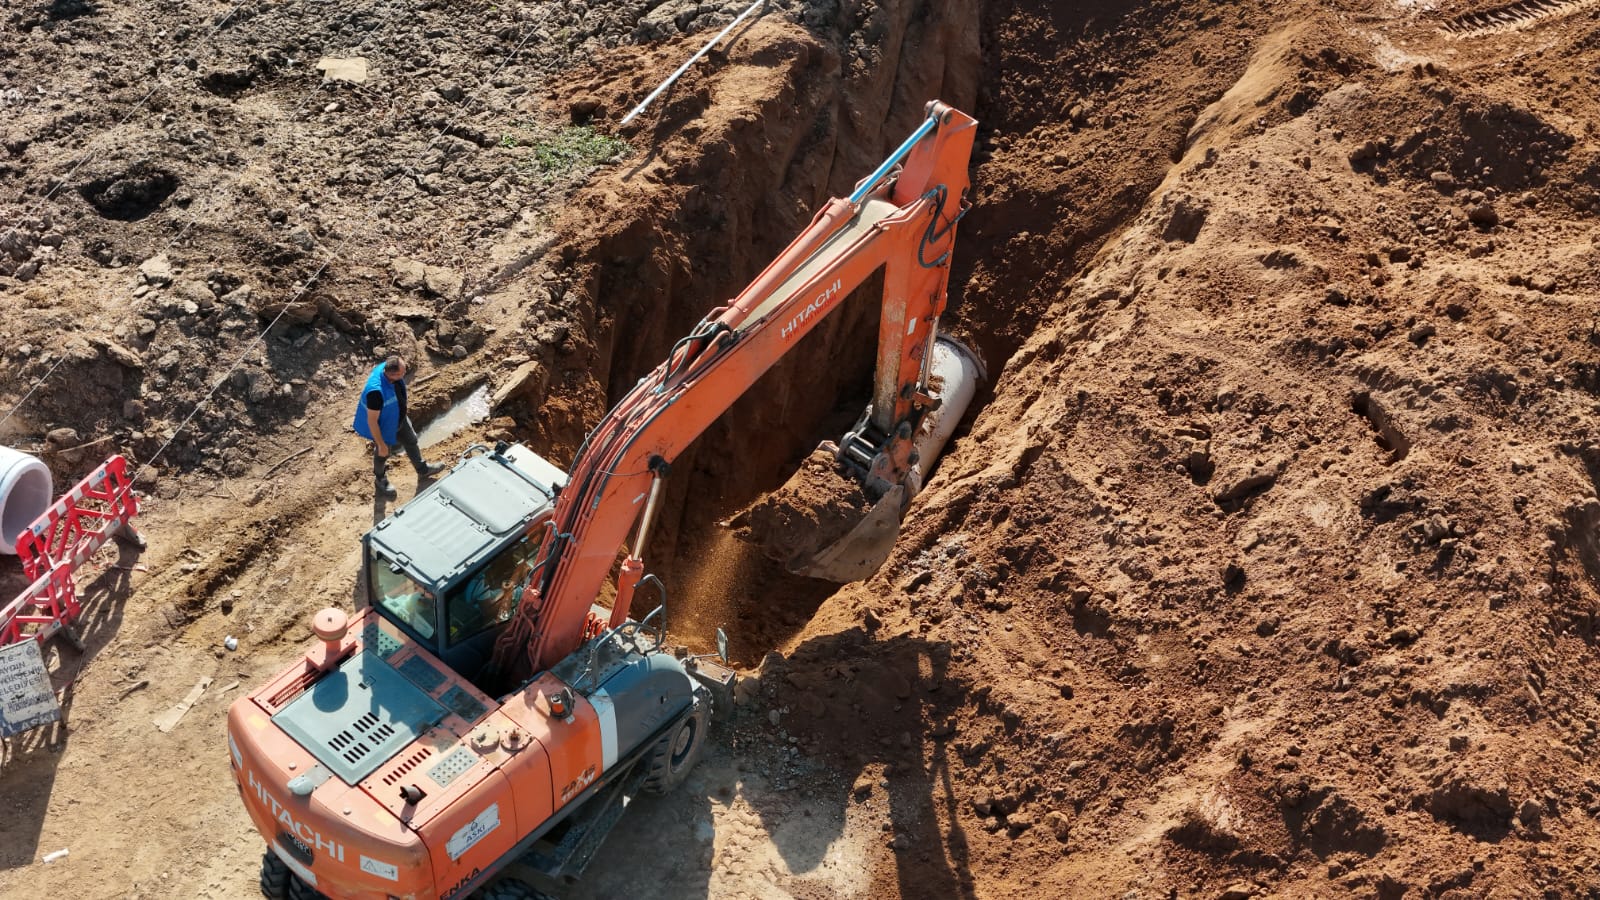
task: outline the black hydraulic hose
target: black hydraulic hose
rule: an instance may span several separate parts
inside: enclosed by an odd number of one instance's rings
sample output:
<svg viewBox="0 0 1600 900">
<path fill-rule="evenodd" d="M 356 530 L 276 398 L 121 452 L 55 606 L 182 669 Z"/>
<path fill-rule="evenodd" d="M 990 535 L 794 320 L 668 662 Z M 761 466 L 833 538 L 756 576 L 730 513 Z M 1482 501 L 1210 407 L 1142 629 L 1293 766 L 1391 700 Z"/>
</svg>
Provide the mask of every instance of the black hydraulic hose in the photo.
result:
<svg viewBox="0 0 1600 900">
<path fill-rule="evenodd" d="M 928 228 L 919 245 L 917 252 L 918 263 L 924 268 L 936 268 L 945 264 L 952 250 L 947 248 L 939 258 L 931 262 L 925 259 L 924 251 L 928 246 L 936 244 L 950 234 L 971 207 L 963 208 L 940 229 L 940 220 L 948 195 L 948 188 L 942 183 L 924 194 L 923 199 L 934 199 L 935 205 Z"/>
</svg>

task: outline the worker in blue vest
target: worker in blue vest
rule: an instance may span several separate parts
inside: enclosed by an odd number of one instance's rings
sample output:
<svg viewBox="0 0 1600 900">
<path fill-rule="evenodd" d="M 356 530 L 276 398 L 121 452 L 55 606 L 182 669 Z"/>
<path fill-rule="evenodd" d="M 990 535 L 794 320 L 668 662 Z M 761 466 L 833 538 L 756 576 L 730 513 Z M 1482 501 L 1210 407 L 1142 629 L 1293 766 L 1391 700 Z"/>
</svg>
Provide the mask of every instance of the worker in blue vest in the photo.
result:
<svg viewBox="0 0 1600 900">
<path fill-rule="evenodd" d="M 398 443 L 405 451 L 420 478 L 428 479 L 445 470 L 445 465 L 427 463 L 421 453 L 416 433 L 407 415 L 407 363 L 401 356 L 393 355 L 373 368 L 363 388 L 353 427 L 359 435 L 373 442 L 376 491 L 380 497 L 393 498 L 398 494 L 387 479 L 386 467 L 394 446 Z"/>
</svg>

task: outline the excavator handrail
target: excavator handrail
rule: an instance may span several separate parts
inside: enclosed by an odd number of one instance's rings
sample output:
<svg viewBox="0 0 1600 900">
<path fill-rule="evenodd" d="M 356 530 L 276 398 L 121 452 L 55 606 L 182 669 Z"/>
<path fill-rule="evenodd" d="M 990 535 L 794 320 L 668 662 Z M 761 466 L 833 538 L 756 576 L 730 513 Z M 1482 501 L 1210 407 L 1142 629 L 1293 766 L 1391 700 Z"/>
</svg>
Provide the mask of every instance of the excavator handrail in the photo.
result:
<svg viewBox="0 0 1600 900">
<path fill-rule="evenodd" d="M 662 621 L 657 624 L 654 649 L 659 650 L 664 646 L 666 631 L 665 621 L 666 597 L 666 589 L 657 576 L 650 575 L 641 580 L 641 584 L 647 581 L 653 581 L 662 594 L 663 601 L 641 620 L 628 620 L 599 634 L 589 642 L 589 648 L 584 667 L 574 679 L 572 686 L 581 693 L 589 693 L 585 689 L 583 683 L 593 673 L 595 660 L 601 647 L 611 640 L 627 631 L 638 631 L 644 628 L 659 615 Z"/>
</svg>

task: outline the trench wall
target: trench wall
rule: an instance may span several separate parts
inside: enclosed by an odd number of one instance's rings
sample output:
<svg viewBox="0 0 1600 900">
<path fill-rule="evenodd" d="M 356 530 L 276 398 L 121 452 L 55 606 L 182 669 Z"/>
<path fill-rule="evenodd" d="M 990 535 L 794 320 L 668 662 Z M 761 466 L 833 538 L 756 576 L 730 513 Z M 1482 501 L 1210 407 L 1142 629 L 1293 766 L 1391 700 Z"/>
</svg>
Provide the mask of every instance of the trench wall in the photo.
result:
<svg viewBox="0 0 1600 900">
<path fill-rule="evenodd" d="M 844 6 L 809 28 L 786 21 L 763 21 L 735 41 L 714 70 L 689 76 L 664 98 L 653 122 L 630 139 L 645 157 L 602 179 L 581 195 L 567 215 L 564 243 L 553 253 L 568 285 L 566 301 L 580 315 L 588 350 L 586 371 L 569 370 L 563 377 L 590 397 L 584 413 L 545 437 L 557 446 L 581 440 L 580 426 L 617 400 L 711 309 L 734 297 L 800 231 L 826 199 L 846 193 L 919 124 L 926 101 L 936 98 L 971 110 L 980 66 L 976 2 L 918 2 Z M 790 354 L 674 464 L 665 514 L 650 552 L 652 569 L 668 576 L 698 530 L 782 482 L 829 429 L 846 427 L 867 401 L 878 309 L 875 278 Z M 620 107 L 621 96 L 601 102 Z"/>
</svg>

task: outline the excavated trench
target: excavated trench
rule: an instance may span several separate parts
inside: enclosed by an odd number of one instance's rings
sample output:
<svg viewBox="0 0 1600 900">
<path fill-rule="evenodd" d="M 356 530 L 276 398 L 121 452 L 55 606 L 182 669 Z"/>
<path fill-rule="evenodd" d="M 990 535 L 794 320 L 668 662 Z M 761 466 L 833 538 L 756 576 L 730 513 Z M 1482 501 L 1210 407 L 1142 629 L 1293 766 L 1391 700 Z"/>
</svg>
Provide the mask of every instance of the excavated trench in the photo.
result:
<svg viewBox="0 0 1600 900">
<path fill-rule="evenodd" d="M 727 784 L 664 801 L 619 866 L 651 847 L 650 885 L 589 894 L 920 897 L 1158 895 L 1580 896 L 1593 879 L 1596 603 L 1600 572 L 1593 252 L 1596 178 L 1593 3 L 1333 4 L 790 0 L 772 4 L 629 128 L 615 123 L 698 44 L 615 29 L 572 60 L 557 40 L 537 65 L 478 90 L 484 111 L 427 178 L 378 203 L 437 132 L 423 94 L 457 94 L 434 78 L 522 34 L 505 6 L 463 19 L 451 4 L 422 4 L 410 35 L 372 34 L 416 59 L 371 90 L 338 89 L 339 112 L 268 116 L 303 76 L 266 66 L 248 87 L 167 105 L 176 134 L 209 120 L 218 145 L 174 151 L 157 129 L 83 170 L 8 244 L 0 278 L 32 263 L 32 281 L 9 296 L 11 399 L 44 382 L 2 431 L 38 443 L 61 426 L 147 458 L 179 430 L 146 484 L 153 547 L 95 583 L 71 738 L 4 759 L 9 817 L 0 884 L 112 871 L 161 896 L 245 889 L 260 849 L 216 760 L 228 683 L 257 684 L 305 645 L 308 613 L 347 596 L 356 536 L 375 515 L 360 447 L 345 433 L 353 378 L 386 350 L 428 354 L 418 419 L 482 385 L 521 387 L 482 431 L 516 436 L 565 465 L 590 426 L 706 312 L 741 289 L 830 197 L 849 191 L 940 97 L 982 122 L 944 324 L 984 356 L 992 379 L 876 578 L 845 588 L 783 576 L 718 523 L 782 483 L 820 439 L 836 437 L 866 402 L 875 304 L 857 296 L 677 461 L 648 562 L 672 589 L 672 632 L 699 650 L 725 625 L 738 663 L 763 665 L 728 741 Z M 5 125 L 6 169 L 36 198 L 77 136 L 114 123 L 127 107 L 109 101 L 84 123 L 27 106 Z M 196 786 L 188 825 L 138 800 L 166 782 L 100 764 L 205 672 L 220 682 L 153 751 L 151 770 Z M 562 184 L 514 182 L 531 155 L 531 121 L 625 138 L 634 152 Z M 103 34 L 106 44 L 24 38 L 36 73 L 125 77 L 142 61 L 97 14 L 76 15 L 48 37 Z M 251 21 L 264 45 L 302 58 L 365 39 L 291 3 Z M 170 285 L 141 291 L 139 270 L 183 229 Z M 347 250 L 301 301 L 286 303 L 315 269 L 314 236 Z M 791 830 L 802 819 L 852 856 L 812 856 Z M 444 291 L 402 274 L 421 266 L 467 279 Z M 539 4 L 547 8 L 629 18 L 634 5 Z M 240 150 L 251 190 L 214 175 Z M 277 126 L 316 140 L 242 144 Z M 227 368 L 281 311 L 264 351 Z M 226 86 L 232 66 L 205 61 L 195 77 Z M 380 102 L 416 113 L 376 132 Z M 71 842 L 71 867 L 28 864 Z M 854 887 L 831 892 L 816 881 L 846 870 Z M 56 453 L 58 490 L 82 474 Z"/>
<path fill-rule="evenodd" d="M 799 231 L 827 198 L 845 194 L 919 123 L 925 102 L 937 98 L 974 113 L 981 121 L 973 168 L 973 212 L 962 222 L 943 327 L 978 350 L 992 376 L 974 409 L 1004 390 L 1008 359 L 1068 295 L 1072 279 L 1160 181 L 1197 110 L 1227 84 L 1237 63 L 1219 53 L 1208 55 L 1203 90 L 1144 96 L 1142 69 L 1157 70 L 1192 47 L 1150 57 L 1145 38 L 1178 17 L 1174 4 L 1092 4 L 1040 11 L 1021 3 L 897 1 L 800 8 L 797 15 L 765 15 L 684 79 L 621 136 L 642 150 L 571 198 L 542 264 L 508 285 L 525 310 L 558 310 L 579 353 L 546 356 L 542 388 L 500 410 L 517 420 L 517 431 L 565 464 L 592 423 L 710 309 L 737 293 Z M 678 596 L 674 618 L 701 647 L 717 624 L 730 624 L 735 654 L 750 662 L 800 628 L 833 585 L 778 575 L 717 524 L 786 480 L 819 440 L 839 437 L 868 400 L 877 291 L 871 283 L 784 360 L 678 461 L 648 558 Z M 301 303 L 275 333 L 273 372 L 297 394 L 261 393 L 237 371 L 221 398 L 265 428 L 292 419 L 308 385 L 320 394 L 329 370 L 343 371 L 349 342 L 393 344 L 363 298 L 367 287 L 328 275 L 316 303 Z M 90 345 L 32 398 L 31 412 L 84 427 L 134 422 L 165 393 L 184 412 L 171 365 L 196 361 L 187 344 L 159 359 L 158 371 L 132 369 Z M 648 86 L 635 48 L 622 49 L 561 81 L 545 108 L 608 129 Z M 166 447 L 160 428 L 139 428 L 128 439 L 138 460 L 164 447 L 163 463 L 183 468 L 201 462 L 208 447 L 221 475 L 244 471 L 225 411 L 207 408 Z M 88 199 L 111 198 L 116 215 L 137 215 L 130 203 L 146 195 L 113 179 Z M 478 385 L 484 367 L 468 361 L 434 387 Z M 485 319 L 482 329 L 535 334 L 548 325 L 542 314 L 515 327 Z M 438 390 L 419 398 L 419 419 L 444 407 Z M 256 323 L 273 320 L 282 306 L 257 305 Z M 1189 43 L 1226 42 L 1220 28 Z M 34 379 L 50 369 L 41 359 L 23 374 Z M 133 419 L 121 398 L 142 397 Z M 259 240 L 246 230 L 247 256 Z"/>
<path fill-rule="evenodd" d="M 550 327 L 543 312 L 557 309 L 578 353 L 545 354 L 541 387 L 501 410 L 517 420 L 516 431 L 565 464 L 592 423 L 710 309 L 737 293 L 806 223 L 825 199 L 846 193 L 919 123 L 925 102 L 939 98 L 979 117 L 972 213 L 962 223 L 943 328 L 976 348 L 992 376 L 974 408 L 1004 391 L 1011 354 L 1068 298 L 1073 277 L 1159 183 L 1197 110 L 1228 83 L 1239 63 L 1207 46 L 1227 43 L 1225 29 L 1208 30 L 1153 57 L 1146 38 L 1179 18 L 1177 5 L 1101 3 L 1037 10 L 1024 3 L 897 1 L 778 9 L 745 27 L 620 136 L 642 150 L 571 198 L 541 265 L 507 281 L 528 318 L 519 324 L 484 318 L 479 329 L 526 335 Z M 44 379 L 52 360 L 34 359 L 21 375 L 43 381 L 27 412 L 43 423 L 69 421 L 85 431 L 119 428 L 135 460 L 162 450 L 162 465 L 235 477 L 248 469 L 234 424 L 247 420 L 267 433 L 303 414 L 308 396 L 343 404 L 343 390 L 327 383 L 354 345 L 394 344 L 364 282 L 329 272 L 314 302 L 292 304 L 230 299 L 148 367 L 125 365 L 119 347 L 74 342 L 60 377 Z M 701 647 L 716 624 L 733 624 L 735 654 L 751 662 L 795 632 L 834 586 L 778 575 L 717 524 L 783 482 L 820 440 L 839 437 L 867 403 L 876 315 L 875 286 L 869 284 L 772 371 L 678 461 L 648 558 L 680 598 L 673 617 Z M 638 47 L 624 47 L 558 82 L 544 109 L 607 130 L 659 75 L 641 74 Z M 167 445 L 169 425 L 201 398 L 182 393 L 181 367 L 200 364 L 219 327 L 240 333 L 287 313 L 268 343 L 272 379 L 247 366 Z M 83 198 L 100 213 L 139 221 L 177 182 L 141 171 L 88 185 Z M 1146 81 L 1177 58 L 1189 69 L 1192 52 L 1206 55 L 1201 89 L 1147 95 Z M 458 390 L 480 384 L 485 368 L 469 359 L 418 399 L 419 422 Z M 238 272 L 179 272 L 221 296 L 238 299 Z M 241 226 L 239 254 L 272 261 L 257 230 Z M 151 326 L 141 318 L 117 337 L 136 341 Z M 163 320 L 155 343 L 171 345 L 173 325 Z M 137 260 L 151 251 L 118 246 L 117 257 Z"/>
<path fill-rule="evenodd" d="M 919 123 L 924 102 L 938 97 L 967 110 L 974 104 L 978 56 L 974 4 L 884 4 L 864 14 L 880 46 L 858 47 L 857 29 L 841 21 L 834 31 L 809 33 L 792 25 L 766 21 L 735 41 L 727 64 L 688 78 L 668 95 L 646 130 L 628 137 L 634 145 L 658 148 L 645 159 L 607 177 L 576 198 L 564 230 L 569 236 L 551 254 L 589 347 L 589 366 L 552 381 L 551 395 L 583 396 L 594 413 L 616 401 L 712 308 L 734 296 L 797 234 L 830 196 L 843 195 Z M 718 625 L 728 626 L 734 656 L 750 663 L 795 631 L 836 585 L 783 575 L 717 524 L 759 495 L 780 485 L 820 439 L 842 435 L 865 405 L 870 386 L 878 291 L 875 277 L 776 366 L 674 464 L 664 510 L 645 558 L 674 592 L 668 611 L 679 637 L 703 648 Z M 539 439 L 554 447 L 574 447 L 589 416 L 553 424 L 528 403 L 516 418 L 541 423 Z M 575 103 L 618 81 L 603 71 L 555 103 Z M 768 70 L 757 93 L 743 94 L 752 65 Z M 601 111 L 625 109 L 622 96 L 602 97 Z"/>
<path fill-rule="evenodd" d="M 1199 110 L 1235 79 L 1241 66 L 1224 21 L 1160 49 L 1148 37 L 1177 29 L 1182 12 L 1171 3 L 1060 5 L 1041 10 L 1020 2 L 889 0 L 776 10 L 745 27 L 628 129 L 612 125 L 680 57 L 669 47 L 642 72 L 637 48 L 626 45 L 558 83 L 546 111 L 612 131 L 642 150 L 571 197 L 538 266 L 485 279 L 516 294 L 523 322 L 483 319 L 479 326 L 510 336 L 498 349 L 561 324 L 572 332 L 559 354 L 544 343 L 539 388 L 506 405 L 515 433 L 566 464 L 591 424 L 707 312 L 738 293 L 830 198 L 847 192 L 920 122 L 926 102 L 938 98 L 979 117 L 970 212 L 960 227 L 944 328 L 975 348 L 990 371 L 969 418 L 1006 390 L 1011 357 L 1045 323 L 1063 316 L 1080 323 L 1095 300 L 1069 297 L 1072 280 L 1163 179 Z M 728 626 L 735 657 L 750 664 L 794 635 L 836 586 L 782 574 L 721 522 L 783 483 L 821 439 L 837 439 L 867 405 L 878 288 L 870 282 L 778 365 L 677 462 L 647 560 L 674 592 L 671 617 L 681 637 L 704 650 L 717 625 Z M 341 370 L 349 341 L 391 343 L 356 289 L 338 282 L 278 329 L 274 365 L 283 392 L 242 408 L 262 429 L 293 418 L 307 388 L 322 387 L 325 363 Z M 192 349 L 158 359 L 158 372 L 142 372 L 89 345 L 33 398 L 34 412 L 91 426 L 130 417 L 124 396 L 152 404 Z M 162 463 L 187 468 L 213 443 L 222 475 L 244 470 L 223 412 L 205 411 L 166 448 Z M 482 363 L 453 366 L 418 402 L 419 421 L 483 381 Z M 134 459 L 162 448 L 163 431 L 145 429 L 130 436 Z M 1193 71 L 1191 90 L 1153 90 L 1174 66 Z M 101 193 L 121 203 L 139 193 L 113 184 Z M 234 372 L 234 408 L 252 386 Z M 258 320 L 273 320 L 280 306 L 254 308 Z"/>
<path fill-rule="evenodd" d="M 974 161 L 974 209 L 961 226 L 943 329 L 971 343 L 986 360 L 991 377 L 968 418 L 1005 385 L 1009 357 L 1068 296 L 1070 282 L 1103 241 L 1134 213 L 1177 155 L 1205 93 L 1172 92 L 1107 113 L 1086 112 L 1063 97 L 1140 95 L 1136 69 L 1166 62 L 1137 57 L 1147 31 L 1176 17 L 1175 6 L 1106 4 L 1038 11 L 1027 4 L 902 2 L 857 7 L 824 29 L 764 21 L 734 42 L 722 65 L 689 76 L 665 98 L 653 122 L 627 138 L 653 151 L 581 193 L 556 230 L 566 236 L 551 254 L 558 299 L 578 311 L 591 365 L 552 378 L 554 408 L 598 411 L 616 400 L 711 308 L 734 296 L 797 233 L 826 198 L 843 195 L 919 123 L 925 102 L 937 98 L 975 113 L 981 123 Z M 878 288 L 870 282 L 766 376 L 677 461 L 647 560 L 674 592 L 668 612 L 680 638 L 704 649 L 718 625 L 727 626 L 736 659 L 751 664 L 798 632 L 836 585 L 783 573 L 725 527 L 725 519 L 786 480 L 821 439 L 837 438 L 865 408 L 870 386 Z M 620 73 L 602 70 L 553 102 L 599 115 L 624 109 Z M 575 448 L 588 416 L 557 416 L 526 401 L 515 413 L 548 447 Z M 1220 95 L 1234 63 L 1221 62 L 1205 77 Z M 1105 58 L 1121 52 L 1130 58 L 1109 67 Z"/>
</svg>

